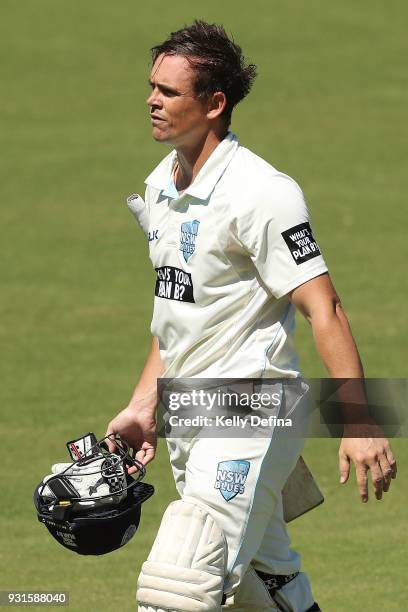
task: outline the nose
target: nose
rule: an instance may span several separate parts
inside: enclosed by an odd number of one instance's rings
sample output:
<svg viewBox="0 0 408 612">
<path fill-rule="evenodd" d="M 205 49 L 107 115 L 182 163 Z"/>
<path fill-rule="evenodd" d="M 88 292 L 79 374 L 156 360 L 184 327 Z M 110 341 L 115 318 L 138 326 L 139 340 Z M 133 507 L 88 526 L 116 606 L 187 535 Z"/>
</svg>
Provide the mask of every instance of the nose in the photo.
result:
<svg viewBox="0 0 408 612">
<path fill-rule="evenodd" d="M 161 97 L 160 92 L 157 87 L 156 87 L 152 89 L 152 90 L 146 101 L 148 106 L 153 110 L 155 108 L 161 108 L 162 106 L 162 101 Z"/>
</svg>

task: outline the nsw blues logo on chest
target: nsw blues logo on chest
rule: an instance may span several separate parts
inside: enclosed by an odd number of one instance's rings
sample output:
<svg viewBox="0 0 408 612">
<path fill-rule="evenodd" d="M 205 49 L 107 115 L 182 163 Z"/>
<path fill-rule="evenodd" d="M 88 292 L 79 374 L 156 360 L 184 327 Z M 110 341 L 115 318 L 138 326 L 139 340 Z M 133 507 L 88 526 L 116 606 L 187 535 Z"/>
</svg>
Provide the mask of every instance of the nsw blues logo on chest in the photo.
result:
<svg viewBox="0 0 408 612">
<path fill-rule="evenodd" d="M 183 256 L 185 261 L 188 262 L 191 257 L 194 253 L 196 248 L 196 241 L 198 233 L 200 221 L 196 220 L 181 223 L 180 230 L 180 250 Z"/>
</svg>

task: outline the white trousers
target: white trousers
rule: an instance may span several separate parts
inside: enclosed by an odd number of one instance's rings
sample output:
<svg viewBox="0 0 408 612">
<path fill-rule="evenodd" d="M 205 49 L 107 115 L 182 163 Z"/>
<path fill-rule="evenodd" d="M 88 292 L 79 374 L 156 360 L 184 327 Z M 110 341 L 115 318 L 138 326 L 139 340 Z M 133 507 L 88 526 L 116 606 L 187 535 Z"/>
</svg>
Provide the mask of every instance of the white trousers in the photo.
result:
<svg viewBox="0 0 408 612">
<path fill-rule="evenodd" d="M 300 570 L 300 555 L 290 549 L 290 542 L 283 516 L 281 491 L 303 448 L 304 440 L 297 438 L 280 439 L 274 435 L 268 438 L 221 438 L 167 439 L 173 473 L 177 489 L 182 498 L 190 499 L 205 508 L 214 518 L 226 537 L 228 548 L 228 562 L 224 591 L 227 595 L 236 590 L 250 564 L 256 569 L 271 574 L 290 574 Z M 311 593 L 307 599 L 313 600 Z"/>
</svg>

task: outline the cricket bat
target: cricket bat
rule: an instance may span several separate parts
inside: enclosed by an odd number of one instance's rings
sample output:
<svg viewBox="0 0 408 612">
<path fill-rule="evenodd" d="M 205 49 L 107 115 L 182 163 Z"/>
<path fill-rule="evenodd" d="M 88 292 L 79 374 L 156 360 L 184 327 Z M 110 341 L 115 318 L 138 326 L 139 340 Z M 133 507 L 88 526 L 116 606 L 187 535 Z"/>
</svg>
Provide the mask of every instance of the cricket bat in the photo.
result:
<svg viewBox="0 0 408 612">
<path fill-rule="evenodd" d="M 294 469 L 288 478 L 282 492 L 284 521 L 288 523 L 323 503 L 324 497 L 301 455 Z"/>
</svg>

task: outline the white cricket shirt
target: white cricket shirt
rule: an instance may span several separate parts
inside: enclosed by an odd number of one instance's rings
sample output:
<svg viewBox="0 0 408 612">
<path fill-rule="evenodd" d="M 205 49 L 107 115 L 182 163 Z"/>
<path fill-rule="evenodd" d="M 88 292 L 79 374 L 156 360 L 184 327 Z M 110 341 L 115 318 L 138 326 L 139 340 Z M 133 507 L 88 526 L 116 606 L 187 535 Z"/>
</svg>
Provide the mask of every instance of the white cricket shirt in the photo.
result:
<svg viewBox="0 0 408 612">
<path fill-rule="evenodd" d="M 293 341 L 295 309 L 286 295 L 293 289 L 316 276 L 326 272 L 327 268 L 311 230 L 308 210 L 301 190 L 296 182 L 241 145 L 230 132 L 213 152 L 189 187 L 179 196 L 172 178 L 176 155 L 175 150 L 166 156 L 146 180 L 145 202 L 137 195 L 128 197 L 128 205 L 138 220 L 148 240 L 150 258 L 157 274 L 151 331 L 159 340 L 161 357 L 166 367 L 166 377 L 292 377 L 300 375 Z"/>
</svg>

